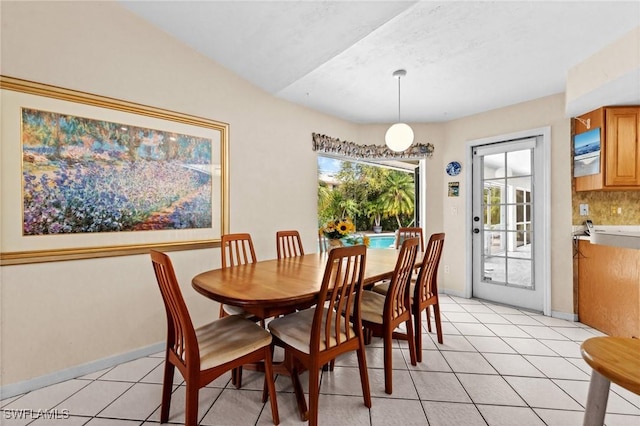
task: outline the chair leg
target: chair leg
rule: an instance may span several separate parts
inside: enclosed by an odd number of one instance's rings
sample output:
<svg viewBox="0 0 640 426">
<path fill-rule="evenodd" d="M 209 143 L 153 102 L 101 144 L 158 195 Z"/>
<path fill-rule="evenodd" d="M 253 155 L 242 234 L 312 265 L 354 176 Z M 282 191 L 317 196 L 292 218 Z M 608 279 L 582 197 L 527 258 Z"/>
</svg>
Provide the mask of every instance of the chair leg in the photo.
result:
<svg viewBox="0 0 640 426">
<path fill-rule="evenodd" d="M 360 346 L 357 350 L 357 355 L 362 389 L 365 407 L 371 408 L 372 404 L 371 399 L 370 388 L 366 360 L 364 345 L 364 341 L 363 336 L 360 336 Z"/>
<path fill-rule="evenodd" d="M 407 338 L 409 346 L 411 363 L 413 366 L 417 365 L 416 358 L 416 349 L 415 340 L 411 318 L 409 318 L 405 323 L 407 330 Z"/>
<path fill-rule="evenodd" d="M 319 389 L 319 382 L 320 366 L 314 365 L 312 364 L 309 369 L 309 411 L 308 416 L 309 426 L 318 426 L 318 421 Z"/>
<path fill-rule="evenodd" d="M 273 373 L 272 360 L 271 348 L 266 346 L 265 351 L 265 386 L 268 390 L 270 400 L 271 404 L 272 418 L 275 425 L 279 425 L 279 416 L 277 402 L 277 397 L 275 389 Z M 266 402 L 265 397 L 263 391 L 263 402 Z"/>
<path fill-rule="evenodd" d="M 438 343 L 443 344 L 443 335 L 442 331 L 441 318 L 439 304 L 437 303 L 433 305 L 434 311 L 434 318 L 436 326 Z"/>
<path fill-rule="evenodd" d="M 335 363 L 335 359 L 332 360 L 322 366 L 322 371 L 334 371 Z"/>
<path fill-rule="evenodd" d="M 384 362 L 385 384 L 385 392 L 388 394 L 392 394 L 393 387 L 392 386 L 392 340 L 393 330 L 390 329 L 390 327 L 385 327 L 384 332 L 383 344 L 384 348 Z"/>
<path fill-rule="evenodd" d="M 415 338 L 416 362 L 422 362 L 422 340 L 421 333 L 422 335 L 421 321 L 422 313 L 420 310 L 416 309 L 418 311 L 413 314 L 415 325 Z"/>
<path fill-rule="evenodd" d="M 266 373 L 265 374 L 265 379 L 263 383 L 263 389 L 262 402 L 264 403 L 267 401 L 269 394 L 267 378 Z M 270 345 L 270 353 L 272 362 L 271 362 L 273 366 L 273 356 L 275 347 L 273 341 Z M 275 377 L 272 379 L 275 380 Z M 266 364 L 266 360 L 265 358 L 265 362 Z"/>
<path fill-rule="evenodd" d="M 186 390 L 185 405 L 186 403 L 185 412 L 185 426 L 196 426 L 198 422 L 198 398 L 199 388 L 194 384 L 190 384 L 193 382 L 191 380 L 187 380 Z"/>
<path fill-rule="evenodd" d="M 427 306 L 425 310 L 426 314 L 427 326 L 428 332 L 430 332 L 432 331 L 430 317 L 430 306 Z"/>
<path fill-rule="evenodd" d="M 170 408 L 172 387 L 175 368 L 175 366 L 165 358 L 165 363 L 163 383 L 161 406 L 161 412 L 160 419 L 161 423 L 166 423 L 168 420 L 170 412 Z"/>
<path fill-rule="evenodd" d="M 265 378 L 263 382 L 263 386 L 262 401 L 264 404 L 268 399 L 269 393 L 268 386 L 268 382 L 266 374 L 265 373 Z"/>
</svg>

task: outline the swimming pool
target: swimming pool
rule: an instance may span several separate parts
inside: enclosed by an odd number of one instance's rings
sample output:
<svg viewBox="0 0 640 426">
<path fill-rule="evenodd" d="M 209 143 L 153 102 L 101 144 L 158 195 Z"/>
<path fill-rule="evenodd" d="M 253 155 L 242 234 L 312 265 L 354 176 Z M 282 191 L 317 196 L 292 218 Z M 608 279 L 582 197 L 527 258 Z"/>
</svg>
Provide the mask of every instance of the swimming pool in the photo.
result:
<svg viewBox="0 0 640 426">
<path fill-rule="evenodd" d="M 395 235 L 391 234 L 368 234 L 370 240 L 369 249 L 376 249 L 395 248 Z"/>
</svg>

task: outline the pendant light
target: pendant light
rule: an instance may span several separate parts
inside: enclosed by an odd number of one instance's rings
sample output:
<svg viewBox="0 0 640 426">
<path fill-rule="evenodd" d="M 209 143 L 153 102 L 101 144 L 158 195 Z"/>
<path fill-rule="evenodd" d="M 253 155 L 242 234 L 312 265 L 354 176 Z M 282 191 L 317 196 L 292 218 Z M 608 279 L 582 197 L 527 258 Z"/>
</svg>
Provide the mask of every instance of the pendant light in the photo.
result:
<svg viewBox="0 0 640 426">
<path fill-rule="evenodd" d="M 398 122 L 389 127 L 385 135 L 385 142 L 389 149 L 398 152 L 404 151 L 410 147 L 414 139 L 414 135 L 413 131 L 409 125 L 401 121 L 400 110 L 400 78 L 406 76 L 406 70 L 401 69 L 393 72 L 393 77 L 398 78 Z"/>
</svg>

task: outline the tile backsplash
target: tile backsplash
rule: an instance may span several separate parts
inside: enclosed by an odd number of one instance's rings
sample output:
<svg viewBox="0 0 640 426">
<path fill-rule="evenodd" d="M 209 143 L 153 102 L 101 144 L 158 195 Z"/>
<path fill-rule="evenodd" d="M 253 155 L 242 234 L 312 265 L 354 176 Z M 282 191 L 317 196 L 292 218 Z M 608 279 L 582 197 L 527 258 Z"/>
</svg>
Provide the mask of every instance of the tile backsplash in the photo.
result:
<svg viewBox="0 0 640 426">
<path fill-rule="evenodd" d="M 597 225 L 636 225 L 640 224 L 640 191 L 595 191 L 575 192 L 574 190 L 572 199 L 573 225 L 581 225 L 585 220 L 590 219 Z M 589 215 L 581 217 L 579 209 L 580 204 L 588 204 L 589 211 Z"/>
</svg>

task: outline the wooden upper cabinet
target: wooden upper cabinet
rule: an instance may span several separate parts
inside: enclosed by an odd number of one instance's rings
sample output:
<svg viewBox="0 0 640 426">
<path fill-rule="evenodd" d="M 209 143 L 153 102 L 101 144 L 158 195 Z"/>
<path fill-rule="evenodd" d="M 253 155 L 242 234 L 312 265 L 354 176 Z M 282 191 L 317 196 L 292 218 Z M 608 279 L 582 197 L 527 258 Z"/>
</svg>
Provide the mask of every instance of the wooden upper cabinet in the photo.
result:
<svg viewBox="0 0 640 426">
<path fill-rule="evenodd" d="M 639 139 L 640 117 L 640 108 L 634 108 L 617 108 L 605 109 L 606 127 L 606 146 L 605 186 L 625 186 L 640 187 L 640 144 Z"/>
<path fill-rule="evenodd" d="M 575 134 L 579 134 L 599 127 L 601 140 L 600 173 L 575 178 L 575 191 L 612 190 L 635 190 L 640 189 L 640 106 L 631 106 L 629 107 L 604 107 L 578 117 L 575 121 Z"/>
</svg>

